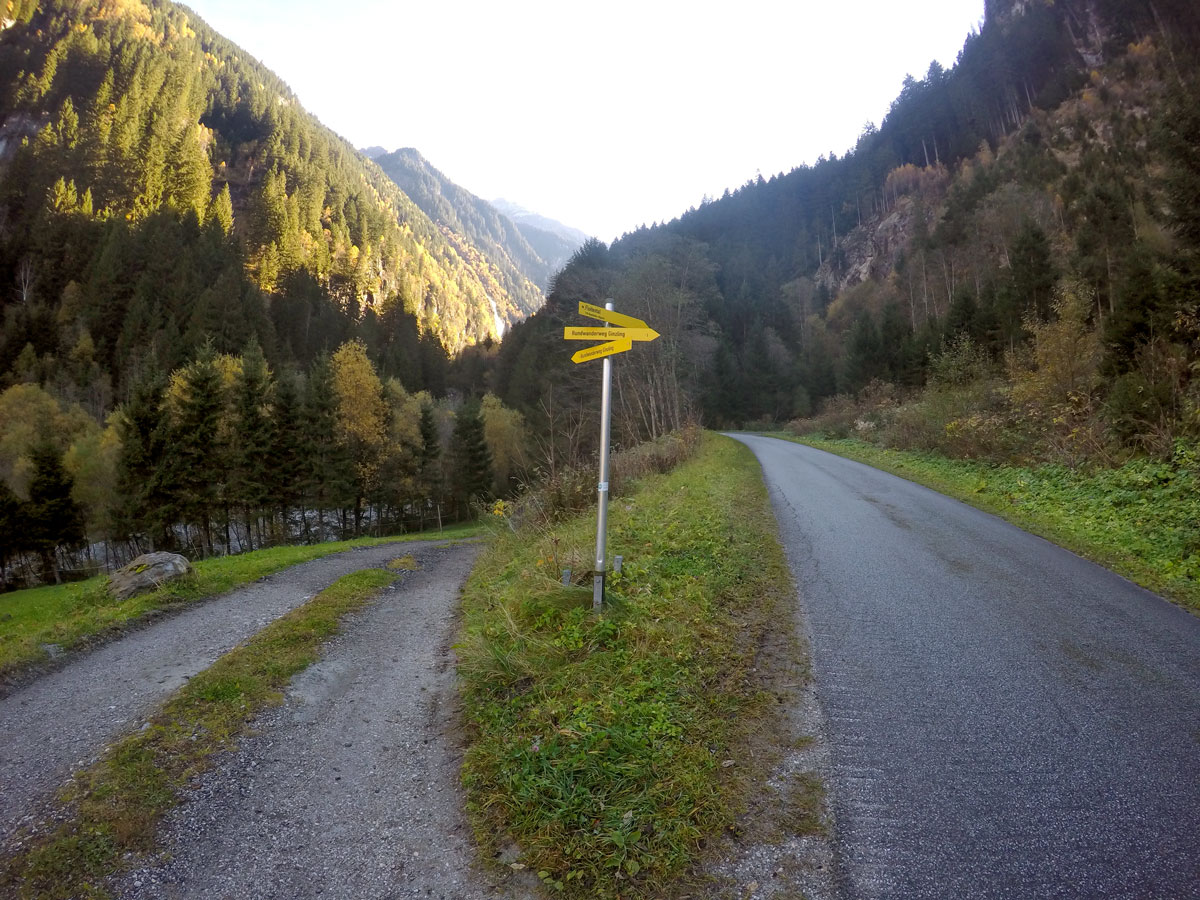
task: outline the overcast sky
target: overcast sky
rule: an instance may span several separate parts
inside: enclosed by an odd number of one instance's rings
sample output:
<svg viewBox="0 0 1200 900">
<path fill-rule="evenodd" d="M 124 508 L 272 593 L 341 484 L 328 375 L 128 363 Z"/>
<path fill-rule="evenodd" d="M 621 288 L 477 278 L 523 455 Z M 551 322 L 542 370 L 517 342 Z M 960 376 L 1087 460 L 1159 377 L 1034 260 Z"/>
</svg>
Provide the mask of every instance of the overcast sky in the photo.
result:
<svg viewBox="0 0 1200 900">
<path fill-rule="evenodd" d="M 603 5 L 552 0 L 429 0 L 419 3 L 384 0 L 193 0 L 188 4 L 212 26 L 279 74 L 309 111 L 357 146 L 414 147 L 453 181 L 486 199 L 503 197 L 608 241 L 641 225 L 673 218 L 702 199 L 741 185 L 761 172 L 765 177 L 852 147 L 868 120 L 879 124 L 907 73 L 922 78 L 933 58 L 950 68 L 969 31 L 981 24 L 984 0 L 824 0 L 726 0 L 720 3 L 611 0 Z"/>
</svg>

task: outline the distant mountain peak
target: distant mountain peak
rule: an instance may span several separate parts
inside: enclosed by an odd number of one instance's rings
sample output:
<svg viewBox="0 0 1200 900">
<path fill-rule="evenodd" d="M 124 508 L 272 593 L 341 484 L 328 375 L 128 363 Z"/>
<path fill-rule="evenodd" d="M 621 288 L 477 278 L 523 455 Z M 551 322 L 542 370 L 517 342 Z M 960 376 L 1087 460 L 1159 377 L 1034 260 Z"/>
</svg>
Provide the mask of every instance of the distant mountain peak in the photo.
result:
<svg viewBox="0 0 1200 900">
<path fill-rule="evenodd" d="M 500 197 L 492 201 L 493 206 L 523 228 L 534 228 L 541 232 L 546 232 L 578 247 L 587 241 L 591 236 L 581 230 L 558 221 L 531 211 L 516 202 Z"/>
</svg>

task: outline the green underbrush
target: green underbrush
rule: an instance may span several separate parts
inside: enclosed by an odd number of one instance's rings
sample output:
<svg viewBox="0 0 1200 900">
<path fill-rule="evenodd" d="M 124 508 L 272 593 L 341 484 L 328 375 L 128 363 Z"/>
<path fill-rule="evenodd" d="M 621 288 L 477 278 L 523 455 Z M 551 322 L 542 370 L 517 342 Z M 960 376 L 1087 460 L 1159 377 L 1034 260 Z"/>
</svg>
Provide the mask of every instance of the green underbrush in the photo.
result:
<svg viewBox="0 0 1200 900">
<path fill-rule="evenodd" d="M 600 616 L 592 612 L 591 561 L 596 532 L 593 513 L 503 532 L 480 560 L 465 590 L 463 631 L 457 650 L 471 740 L 464 767 L 469 813 L 486 852 L 537 874 L 549 888 L 582 897 L 655 896 L 693 861 L 701 841 L 731 824 L 745 797 L 745 781 L 753 770 L 744 746 L 773 712 L 753 673 L 762 639 L 786 614 L 791 586 L 758 466 L 748 449 L 728 439 L 705 434 L 695 457 L 668 474 L 645 474 L 611 502 L 608 556 L 624 555 L 622 573 L 609 576 L 606 608 Z M 575 569 L 574 585 L 560 583 L 563 568 Z"/>
<path fill-rule="evenodd" d="M 397 541 L 464 538 L 480 533 L 479 525 L 467 525 L 436 533 L 424 533 L 385 538 L 368 538 L 311 545 L 280 546 L 233 556 L 210 558 L 196 562 L 191 575 L 155 590 L 123 601 L 114 600 L 106 591 L 107 577 L 102 576 L 75 583 L 40 587 L 0 595 L 0 679 L 9 678 L 48 659 L 50 647 L 68 651 L 174 606 L 218 595 L 297 564 L 353 548 Z"/>
<path fill-rule="evenodd" d="M 1137 459 L 1114 468 L 1074 469 L 1059 465 L 1020 466 L 951 459 L 931 453 L 886 449 L 852 439 L 833 440 L 782 434 L 774 435 L 854 459 L 927 486 L 992 513 L 1105 566 L 1191 610 L 1200 614 L 1200 460 L 1182 448 L 1170 462 Z"/>
<path fill-rule="evenodd" d="M 101 761 L 77 775 L 63 796 L 67 811 L 63 822 L 26 841 L 21 854 L 6 861 L 0 880 L 5 895 L 26 898 L 107 897 L 103 879 L 122 868 L 130 854 L 152 850 L 158 822 L 190 778 L 207 769 L 214 754 L 234 748 L 237 739 L 258 712 L 281 701 L 289 679 L 317 659 L 322 643 L 338 631 L 340 618 L 364 606 L 397 576 L 384 569 L 367 569 L 347 575 L 302 606 L 286 614 L 246 642 L 225 655 L 175 693 L 143 729 L 113 745 Z"/>
</svg>

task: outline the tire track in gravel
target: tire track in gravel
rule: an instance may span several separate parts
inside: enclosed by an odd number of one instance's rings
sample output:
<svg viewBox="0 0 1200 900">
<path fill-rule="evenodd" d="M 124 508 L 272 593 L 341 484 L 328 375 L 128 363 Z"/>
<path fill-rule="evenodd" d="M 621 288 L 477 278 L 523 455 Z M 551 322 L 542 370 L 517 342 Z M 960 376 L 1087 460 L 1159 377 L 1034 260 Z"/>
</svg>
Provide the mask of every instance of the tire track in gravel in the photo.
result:
<svg viewBox="0 0 1200 900">
<path fill-rule="evenodd" d="M 161 856 L 126 874 L 109 888 L 122 900 L 173 900 L 185 898 L 241 898 L 303 900 L 310 898 L 443 898 L 457 900 L 532 896 L 527 872 L 499 882 L 473 868 L 475 847 L 463 813 L 459 777 L 461 754 L 452 648 L 459 592 L 475 560 L 476 546 L 427 547 L 416 554 L 419 570 L 407 573 L 368 608 L 344 621 L 342 632 L 327 644 L 322 658 L 292 680 L 284 704 L 261 715 L 253 724 L 254 733 L 196 782 L 195 795 L 169 813 L 160 832 Z"/>
<path fill-rule="evenodd" d="M 139 726 L 173 690 L 241 642 L 348 573 L 385 564 L 401 552 L 417 554 L 434 546 L 433 542 L 399 542 L 342 552 L 295 566 L 213 599 L 199 603 L 75 658 L 65 666 L 0 699 L 0 848 L 6 846 L 23 825 L 35 823 L 41 818 L 48 800 L 71 773 L 95 760 L 112 741 Z"/>
</svg>

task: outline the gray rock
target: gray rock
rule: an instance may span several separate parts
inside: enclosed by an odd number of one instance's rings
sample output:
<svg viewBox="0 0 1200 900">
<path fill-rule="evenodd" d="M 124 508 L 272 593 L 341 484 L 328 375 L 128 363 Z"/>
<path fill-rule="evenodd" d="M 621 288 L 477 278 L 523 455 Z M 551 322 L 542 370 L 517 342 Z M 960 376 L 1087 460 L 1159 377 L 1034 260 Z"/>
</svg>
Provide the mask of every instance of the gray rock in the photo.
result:
<svg viewBox="0 0 1200 900">
<path fill-rule="evenodd" d="M 135 595 L 152 590 L 162 584 L 180 578 L 193 570 L 186 558 L 177 554 L 166 552 L 155 552 L 138 556 L 127 565 L 110 576 L 108 591 L 115 599 L 124 600 Z"/>
</svg>

